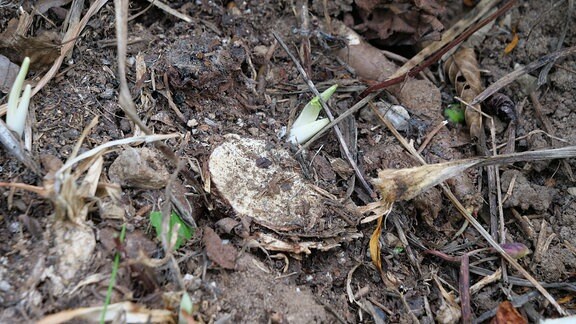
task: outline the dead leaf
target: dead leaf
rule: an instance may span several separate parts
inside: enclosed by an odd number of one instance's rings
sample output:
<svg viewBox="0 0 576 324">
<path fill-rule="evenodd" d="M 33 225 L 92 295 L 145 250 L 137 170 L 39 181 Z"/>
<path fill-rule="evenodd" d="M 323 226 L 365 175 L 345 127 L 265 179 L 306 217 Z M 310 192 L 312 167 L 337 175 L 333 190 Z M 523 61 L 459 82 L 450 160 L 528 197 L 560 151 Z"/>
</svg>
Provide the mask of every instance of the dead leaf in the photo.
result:
<svg viewBox="0 0 576 324">
<path fill-rule="evenodd" d="M 443 12 L 445 8 L 434 0 L 404 1 L 396 1 L 390 4 L 383 1 L 370 0 L 355 1 L 359 8 L 359 16 L 363 23 L 361 25 L 367 29 L 362 35 L 368 40 L 377 40 L 380 44 L 388 46 L 403 45 L 412 45 L 425 40 L 439 40 L 441 36 L 440 32 L 445 28 L 438 18 Z"/>
<path fill-rule="evenodd" d="M 60 55 L 61 38 L 56 32 L 42 31 L 38 32 L 38 36 L 30 37 L 26 36 L 31 25 L 32 21 L 32 16 L 23 11 L 18 20 L 13 19 L 8 23 L 8 27 L 0 36 L 0 54 L 4 55 L 13 62 L 18 64 L 22 62 L 25 57 L 29 57 L 31 61 L 30 66 L 32 70 L 41 70 L 49 67 Z"/>
<path fill-rule="evenodd" d="M 377 268 L 382 273 L 381 255 L 379 241 L 382 229 L 383 216 L 380 216 L 377 221 L 377 225 L 371 236 L 369 244 L 369 249 L 372 262 Z"/>
<path fill-rule="evenodd" d="M 6 56 L 0 55 L 0 76 L 2 79 L 0 86 L 0 91 L 6 93 L 10 91 L 13 84 L 19 71 L 19 66 L 11 62 Z"/>
<path fill-rule="evenodd" d="M 513 32 L 513 37 L 510 43 L 505 47 L 504 52 L 506 54 L 508 54 L 512 52 L 517 45 L 519 41 L 519 36 L 514 27 Z"/>
<path fill-rule="evenodd" d="M 236 266 L 236 259 L 238 252 L 232 245 L 228 244 L 224 244 L 220 238 L 213 229 L 206 227 L 203 230 L 203 235 L 202 239 L 205 246 L 207 255 L 209 259 L 220 266 L 225 269 L 229 269 L 233 270 Z"/>
<path fill-rule="evenodd" d="M 465 102 L 471 102 L 483 89 L 477 59 L 473 48 L 463 47 L 447 60 L 444 69 L 450 80 L 455 87 L 457 93 Z M 478 112 L 482 109 L 479 104 L 474 106 L 475 109 L 467 106 L 465 110 L 465 118 L 471 137 L 477 139 L 483 138 L 482 115 Z"/>
<path fill-rule="evenodd" d="M 503 301 L 499 306 L 495 317 L 492 319 L 491 324 L 526 324 L 527 320 L 515 309 L 511 302 L 507 301 Z"/>
</svg>

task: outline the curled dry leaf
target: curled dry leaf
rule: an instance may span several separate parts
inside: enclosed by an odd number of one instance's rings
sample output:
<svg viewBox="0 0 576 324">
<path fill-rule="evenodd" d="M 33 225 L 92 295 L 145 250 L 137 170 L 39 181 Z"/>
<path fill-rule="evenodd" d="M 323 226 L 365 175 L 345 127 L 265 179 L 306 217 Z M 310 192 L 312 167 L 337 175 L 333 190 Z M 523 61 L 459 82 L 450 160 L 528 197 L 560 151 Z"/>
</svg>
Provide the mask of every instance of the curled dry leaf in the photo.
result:
<svg viewBox="0 0 576 324">
<path fill-rule="evenodd" d="M 517 124 L 518 120 L 515 103 L 507 95 L 500 93 L 496 93 L 487 99 L 485 103 L 485 107 L 488 113 L 492 115 L 496 115 L 500 119 L 505 122 L 515 125 Z"/>
<path fill-rule="evenodd" d="M 480 73 L 474 49 L 463 47 L 448 59 L 444 67 L 445 72 L 454 86 L 458 95 L 466 102 L 471 102 L 482 90 L 482 83 L 480 77 Z M 482 117 L 479 112 L 481 109 L 479 104 L 475 106 L 476 110 L 470 107 L 466 107 L 465 112 L 466 123 L 469 128 L 471 137 L 477 139 L 481 139 L 483 134 L 482 121 Z"/>
<path fill-rule="evenodd" d="M 489 165 L 497 165 L 509 164 L 521 161 L 528 161 L 547 160 L 561 158 L 573 158 L 576 154 L 576 146 L 569 146 L 559 149 L 554 149 L 534 151 L 494 156 L 480 157 L 435 164 L 429 164 L 416 167 L 400 169 L 386 169 L 379 171 L 378 178 L 373 179 L 373 183 L 381 194 L 384 201 L 392 203 L 396 200 L 408 200 L 412 199 L 421 192 L 446 180 L 460 174 L 467 169 L 474 167 L 481 167 Z"/>
</svg>

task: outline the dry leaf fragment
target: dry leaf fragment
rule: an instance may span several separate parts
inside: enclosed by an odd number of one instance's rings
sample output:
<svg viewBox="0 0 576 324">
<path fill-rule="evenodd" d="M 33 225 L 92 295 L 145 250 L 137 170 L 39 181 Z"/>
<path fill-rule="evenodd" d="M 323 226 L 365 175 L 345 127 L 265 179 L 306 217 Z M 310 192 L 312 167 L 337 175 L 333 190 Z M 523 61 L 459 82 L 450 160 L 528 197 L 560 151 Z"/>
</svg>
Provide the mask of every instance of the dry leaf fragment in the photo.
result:
<svg viewBox="0 0 576 324">
<path fill-rule="evenodd" d="M 504 50 L 504 54 L 508 54 L 512 52 L 517 45 L 519 41 L 519 37 L 514 27 L 513 32 L 513 37 L 510 43 L 506 46 Z"/>
<path fill-rule="evenodd" d="M 34 37 L 26 37 L 22 35 L 6 35 L 6 33 L 0 35 L 0 53 L 4 54 L 12 61 L 16 63 L 21 63 L 25 57 L 29 57 L 31 62 L 30 65 L 31 69 L 36 70 L 41 70 L 49 67 L 60 55 L 60 38 L 55 32 L 44 32 Z"/>
<path fill-rule="evenodd" d="M 121 317 L 125 323 L 174 323 L 172 311 L 160 309 L 154 309 L 150 310 L 142 305 L 136 304 L 129 302 L 123 302 L 119 303 L 108 305 L 104 322 L 111 322 Z M 45 317 L 37 322 L 39 324 L 53 324 L 70 322 L 74 319 L 82 319 L 89 322 L 96 322 L 100 321 L 100 317 L 104 307 L 102 306 L 95 306 L 97 307 L 79 308 L 63 311 Z"/>
<path fill-rule="evenodd" d="M 208 258 L 220 266 L 225 269 L 229 269 L 233 270 L 236 266 L 236 258 L 238 255 L 238 251 L 230 244 L 224 244 L 220 238 L 213 229 L 206 227 L 203 230 L 203 235 L 202 240 L 206 248 L 206 251 Z"/>
<path fill-rule="evenodd" d="M 516 310 L 510 301 L 503 301 L 499 306 L 496 315 L 490 323 L 493 324 L 524 324 L 528 323 L 526 319 Z"/>
</svg>

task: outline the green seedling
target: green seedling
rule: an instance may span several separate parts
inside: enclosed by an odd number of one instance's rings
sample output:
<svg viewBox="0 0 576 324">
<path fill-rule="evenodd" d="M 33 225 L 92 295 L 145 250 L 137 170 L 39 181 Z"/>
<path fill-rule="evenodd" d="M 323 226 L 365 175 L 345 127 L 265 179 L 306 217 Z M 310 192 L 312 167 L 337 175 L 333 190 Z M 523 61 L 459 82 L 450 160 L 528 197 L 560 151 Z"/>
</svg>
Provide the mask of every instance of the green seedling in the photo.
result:
<svg viewBox="0 0 576 324">
<path fill-rule="evenodd" d="M 444 110 L 444 115 L 451 123 L 456 124 L 461 123 L 459 124 L 464 124 L 465 122 L 465 114 L 464 109 L 462 109 L 459 103 L 455 103 L 448 106 L 449 107 Z"/>
<path fill-rule="evenodd" d="M 329 120 L 326 118 L 317 119 L 322 108 L 320 101 L 318 97 L 315 97 L 308 102 L 293 124 L 290 130 L 288 140 L 294 144 L 302 144 L 312 137 L 324 127 L 329 124 Z M 329 88 L 320 94 L 320 96 L 324 102 L 328 101 L 337 89 L 338 85 L 334 85 Z"/>
<path fill-rule="evenodd" d="M 105 323 L 106 314 L 109 303 L 110 304 L 112 292 L 115 283 L 120 261 L 120 253 L 116 252 L 115 254 L 113 266 L 111 275 L 107 292 L 100 320 L 101 324 Z M 120 244 L 124 243 L 126 231 L 126 227 L 125 223 L 122 227 L 121 232 L 119 238 Z"/>
<path fill-rule="evenodd" d="M 189 323 L 188 319 L 192 316 L 193 308 L 193 304 L 191 299 L 188 293 L 184 292 L 182 295 L 181 300 L 178 318 L 178 323 L 181 324 L 185 324 Z"/>
<path fill-rule="evenodd" d="M 193 230 L 181 219 L 179 215 L 174 212 L 172 212 L 170 216 L 169 228 L 168 233 L 168 238 L 172 238 L 172 230 L 176 224 L 179 224 L 178 233 L 174 249 L 178 249 L 185 241 L 190 239 L 193 234 Z M 151 225 L 155 228 L 157 236 L 160 238 L 162 237 L 162 213 L 158 211 L 150 213 L 150 221 Z"/>
<path fill-rule="evenodd" d="M 27 56 L 23 62 L 9 95 L 7 109 L 6 123 L 8 128 L 18 134 L 21 138 L 23 133 L 31 95 L 31 86 L 27 84 L 21 98 L 20 96 L 23 84 L 30 65 L 30 60 Z"/>
</svg>

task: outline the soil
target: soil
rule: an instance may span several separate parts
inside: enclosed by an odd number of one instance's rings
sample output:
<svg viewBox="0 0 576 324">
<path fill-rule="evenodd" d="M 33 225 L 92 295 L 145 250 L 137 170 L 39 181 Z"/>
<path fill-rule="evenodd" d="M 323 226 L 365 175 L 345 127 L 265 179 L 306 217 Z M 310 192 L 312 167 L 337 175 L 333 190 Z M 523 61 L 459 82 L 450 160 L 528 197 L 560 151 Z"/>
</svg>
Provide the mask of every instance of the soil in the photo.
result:
<svg viewBox="0 0 576 324">
<path fill-rule="evenodd" d="M 311 39 L 309 77 L 321 91 L 336 83 L 341 86 L 330 101 L 335 116 L 352 106 L 368 81 L 352 73 L 334 56 L 339 44 L 322 33 L 304 33 L 293 1 L 196 2 L 172 1 L 169 6 L 193 17 L 189 24 L 153 6 L 129 22 L 128 81 L 140 117 L 157 134 L 181 133 L 185 136 L 164 141 L 185 163 L 182 171 L 174 178 L 175 167 L 153 144 L 139 144 L 148 148 L 145 158 L 137 147 L 118 147 L 104 155 L 102 174 L 97 176 L 118 199 L 94 201 L 79 225 L 56 218 L 56 206 L 33 192 L 0 188 L 0 322 L 32 321 L 65 310 L 104 305 L 116 250 L 123 254 L 110 303 L 129 301 L 154 309 L 178 310 L 181 290 L 188 291 L 194 308 L 189 322 L 312 323 L 352 322 L 451 322 L 440 287 L 458 297 L 458 266 L 423 252 L 430 248 L 455 256 L 489 246 L 471 226 L 454 238 L 464 222 L 449 201 L 435 188 L 407 202 L 398 202 L 386 219 L 380 240 L 385 281 L 371 261 L 368 246 L 376 222 L 363 223 L 356 208 L 372 201 L 350 168 L 333 132 L 329 132 L 293 161 L 278 161 L 264 155 L 254 157 L 259 168 L 285 167 L 314 186 L 315 205 L 321 200 L 322 217 L 311 224 L 292 224 L 281 229 L 237 213 L 210 179 L 209 155 L 232 134 L 262 141 L 262 146 L 294 152 L 286 142 L 286 125 L 313 96 L 292 61 L 270 33 L 275 30 L 295 53 L 303 50 L 303 39 Z M 141 134 L 119 106 L 113 2 L 109 2 L 90 20 L 58 75 L 31 100 L 32 155 L 38 160 L 67 161 L 85 128 L 96 115 L 100 118 L 81 146 L 80 153 L 108 142 Z M 518 261 L 538 280 L 553 285 L 546 288 L 563 307 L 574 312 L 576 285 L 576 186 L 573 177 L 576 159 L 500 165 L 507 241 L 524 243 L 533 253 Z M 537 0 L 519 3 L 492 26 L 485 39 L 475 50 L 485 87 L 511 72 L 516 64 L 526 65 L 555 50 L 566 18 L 566 2 L 547 12 L 549 1 Z M 516 152 L 576 144 L 576 61 L 573 55 L 554 63 L 547 83 L 534 92 L 542 107 L 537 108 L 522 85 L 515 82 L 500 91 L 515 101 L 518 114 Z M 365 178 L 375 178 L 379 169 L 412 167 L 418 164 L 378 120 L 365 111 L 340 124 Z M 442 82 L 434 65 L 434 84 L 420 79 L 393 93 L 413 117 L 402 134 L 420 146 L 427 134 L 443 120 L 442 110 L 455 100 L 451 84 Z M 164 210 L 169 184 L 174 208 L 188 224 L 196 226 L 193 237 L 178 248 L 170 262 L 144 262 L 142 258 L 163 260 L 166 248 L 148 221 L 151 212 Z M 476 156 L 476 149 L 464 125 L 448 124 L 422 152 L 429 163 Z M 358 1 L 363 9 L 350 1 L 313 1 L 309 2 L 312 18 L 310 30 L 321 30 L 326 12 L 335 21 L 356 22 L 374 7 L 367 1 Z M 536 290 L 512 280 L 489 284 L 470 298 L 475 318 L 495 309 L 502 302 Z M 486 228 L 490 227 L 485 173 L 474 169 L 450 183 L 460 197 L 466 197 Z M 419 36 L 394 34 L 389 41 L 375 36 L 374 25 L 356 30 L 384 49 L 409 57 L 424 46 Z M 41 185 L 44 181 L 3 150 L 0 156 L 0 181 Z M 517 310 L 531 321 L 560 315 L 542 297 L 534 297 Z M 471 9 L 439 0 L 439 22 L 448 27 Z M 54 25 L 37 15 L 33 29 L 59 31 L 67 5 L 46 12 Z M 471 256 L 470 263 L 492 272 L 500 267 L 500 259 L 485 251 Z M 285 190 L 291 180 L 270 178 L 257 183 L 264 196 Z M 9 4 L 0 11 L 0 27 L 4 30 L 18 11 Z M 571 13 L 563 48 L 576 44 L 575 16 Z M 129 12 L 134 15 L 149 6 L 147 1 L 133 1 Z M 510 54 L 503 53 L 512 38 L 512 28 L 521 38 Z M 506 143 L 506 123 L 500 122 L 497 144 Z M 28 78 L 37 81 L 50 65 L 34 70 Z M 115 237 L 124 224 L 128 233 L 123 245 Z M 535 108 L 551 123 L 551 129 L 546 129 Z M 63 241 L 80 251 L 59 250 Z M 471 273 L 471 285 L 487 275 Z M 510 266 L 507 276 L 522 278 Z M 80 248 L 90 249 L 94 245 L 87 257 Z"/>
</svg>

